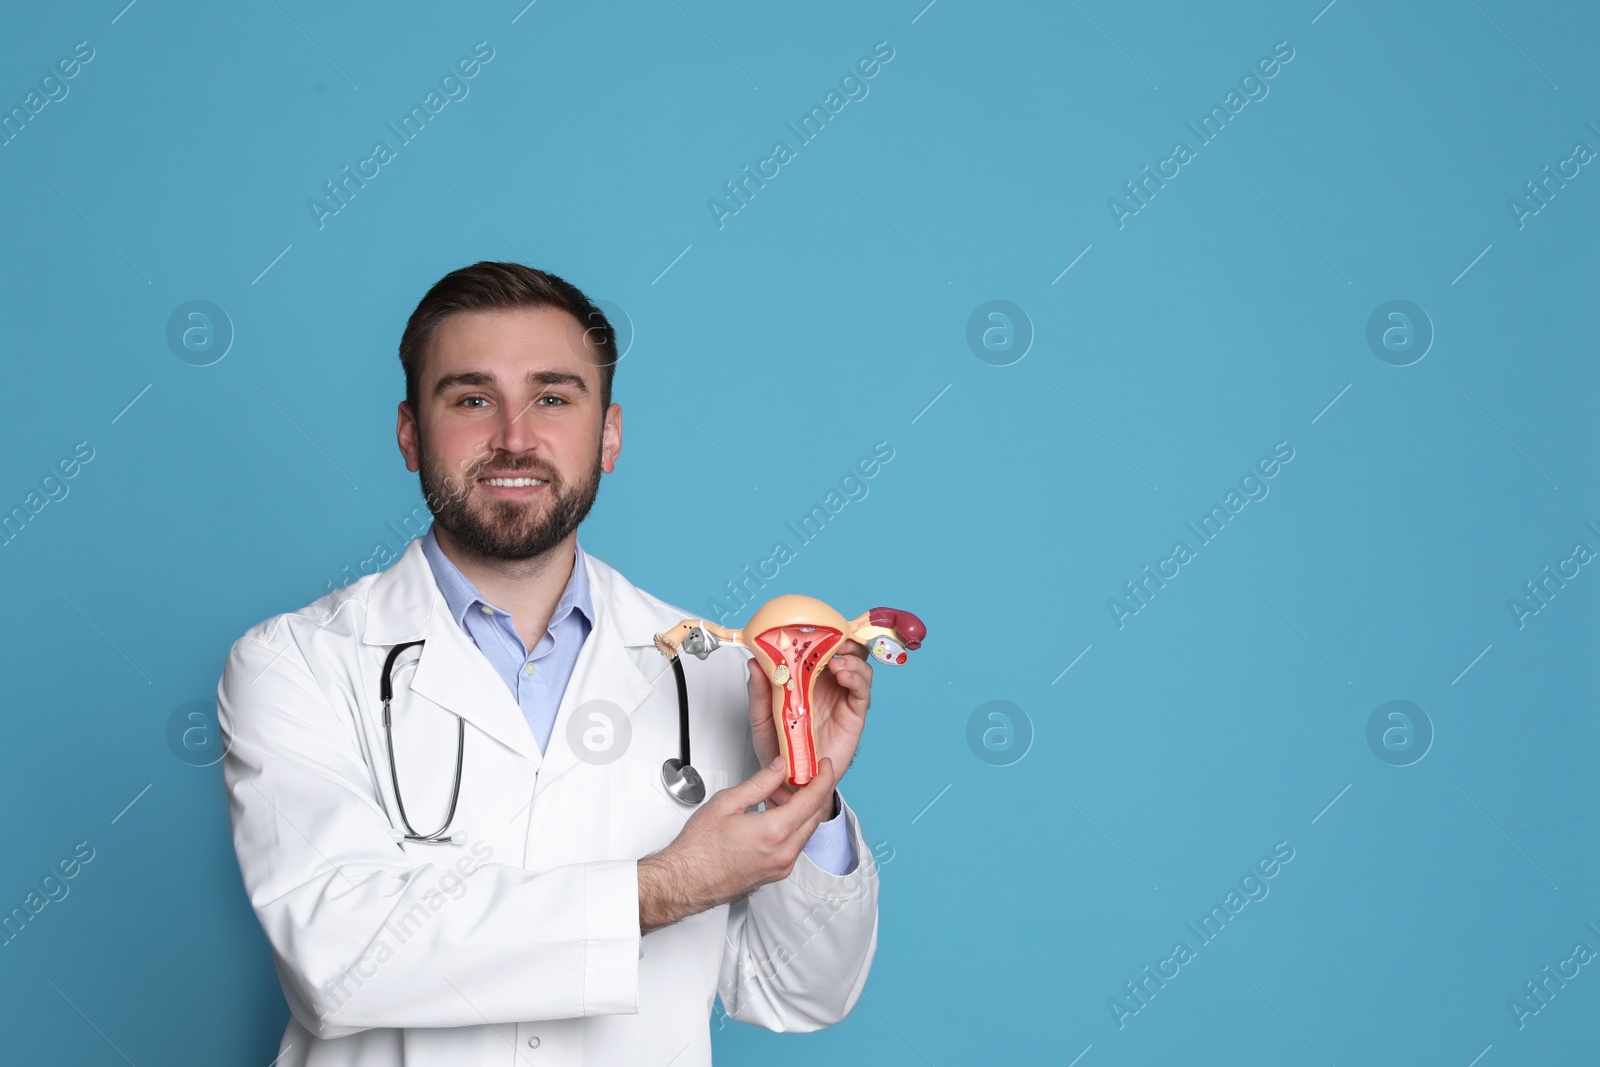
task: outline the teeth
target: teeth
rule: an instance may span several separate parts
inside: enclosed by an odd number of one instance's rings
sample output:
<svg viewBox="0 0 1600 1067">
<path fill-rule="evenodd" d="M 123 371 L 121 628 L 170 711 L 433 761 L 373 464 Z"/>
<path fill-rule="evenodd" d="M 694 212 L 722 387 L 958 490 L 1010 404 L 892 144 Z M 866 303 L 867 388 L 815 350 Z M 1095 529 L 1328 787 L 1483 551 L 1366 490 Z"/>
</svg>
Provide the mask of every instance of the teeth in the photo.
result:
<svg viewBox="0 0 1600 1067">
<path fill-rule="evenodd" d="M 523 487 L 546 484 L 545 480 L 530 478 L 491 478 L 484 480 L 485 484 L 506 487 Z"/>
</svg>

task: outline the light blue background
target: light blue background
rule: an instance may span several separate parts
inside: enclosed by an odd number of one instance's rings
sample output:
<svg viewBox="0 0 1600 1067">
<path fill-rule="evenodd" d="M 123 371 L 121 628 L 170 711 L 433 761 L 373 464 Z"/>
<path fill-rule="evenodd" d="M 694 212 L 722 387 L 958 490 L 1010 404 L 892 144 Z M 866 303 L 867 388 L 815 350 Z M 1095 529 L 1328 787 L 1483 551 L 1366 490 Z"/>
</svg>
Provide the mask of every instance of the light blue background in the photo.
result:
<svg viewBox="0 0 1600 1067">
<path fill-rule="evenodd" d="M 616 377 L 626 448 L 582 533 L 586 547 L 662 598 L 700 609 L 882 439 L 895 457 L 767 589 L 816 594 L 849 613 L 880 603 L 916 610 L 931 636 L 905 671 L 879 671 L 869 733 L 844 788 L 882 855 L 881 941 L 864 998 L 842 1025 L 810 1036 L 775 1035 L 713 1018 L 718 1059 L 731 1063 L 1003 1063 L 1542 1064 L 1590 1058 L 1600 1014 L 1600 967 L 1588 966 L 1520 1030 L 1506 1002 L 1582 941 L 1597 950 L 1595 565 L 1587 566 L 1520 629 L 1507 603 L 1581 541 L 1600 550 L 1594 322 L 1600 174 L 1589 165 L 1520 229 L 1506 202 L 1580 140 L 1600 150 L 1593 8 L 1546 2 L 1139 4 L 806 4 L 782 9 L 693 0 L 622 4 L 112 3 L 9 12 L 0 39 L 0 102 L 9 109 L 80 39 L 96 56 L 0 155 L 7 401 L 0 436 L 0 506 L 16 506 L 77 440 L 96 455 L 0 554 L 6 721 L 0 801 L 9 815 L 0 902 L 9 910 L 81 839 L 97 856 L 0 956 L 7 1053 L 23 1063 L 268 1064 L 287 1017 L 267 945 L 242 893 L 217 766 L 189 767 L 166 742 L 174 709 L 212 696 L 227 647 L 253 622 L 307 603 L 369 558 L 421 501 L 393 443 L 400 328 L 433 280 L 476 259 L 515 259 L 553 271 L 629 312 L 637 336 Z M 480 40 L 494 60 L 322 230 L 306 205 Z M 1269 487 L 1120 630 L 1107 605 L 1280 440 L 1295 450 Z M 720 230 L 706 203 L 882 40 L 895 58 Z M 1295 859 L 1120 1030 L 1108 1005 L 1280 840 Z M 1283 40 L 1295 58 L 1120 230 L 1106 204 Z M 195 368 L 167 347 L 168 315 L 194 298 L 220 304 L 238 333 L 225 359 Z M 1392 298 L 1425 308 L 1437 337 L 1420 363 L 1391 367 L 1366 345 L 1367 317 Z M 1437 733 L 1420 763 L 1391 767 L 1367 747 L 1367 718 L 1392 698 L 1418 703 Z M 997 368 L 967 347 L 968 316 L 993 298 L 1020 305 L 1037 334 L 1025 359 Z M 1018 704 L 1035 736 L 1021 761 L 993 767 L 968 747 L 968 718 L 992 699 Z M 654 532 L 685 522 L 708 531 L 704 545 L 663 554 Z"/>
</svg>

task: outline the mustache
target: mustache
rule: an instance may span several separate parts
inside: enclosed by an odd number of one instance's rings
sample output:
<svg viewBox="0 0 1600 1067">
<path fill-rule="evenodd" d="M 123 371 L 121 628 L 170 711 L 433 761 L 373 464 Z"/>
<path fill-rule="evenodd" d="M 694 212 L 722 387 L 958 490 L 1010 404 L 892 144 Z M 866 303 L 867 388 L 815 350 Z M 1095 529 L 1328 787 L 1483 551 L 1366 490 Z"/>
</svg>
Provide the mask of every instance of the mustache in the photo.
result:
<svg viewBox="0 0 1600 1067">
<path fill-rule="evenodd" d="M 491 472 L 498 474 L 530 474 L 552 482 L 556 480 L 554 470 L 529 458 L 522 462 L 491 462 L 478 465 L 468 476 L 469 480 L 474 480 Z"/>
</svg>

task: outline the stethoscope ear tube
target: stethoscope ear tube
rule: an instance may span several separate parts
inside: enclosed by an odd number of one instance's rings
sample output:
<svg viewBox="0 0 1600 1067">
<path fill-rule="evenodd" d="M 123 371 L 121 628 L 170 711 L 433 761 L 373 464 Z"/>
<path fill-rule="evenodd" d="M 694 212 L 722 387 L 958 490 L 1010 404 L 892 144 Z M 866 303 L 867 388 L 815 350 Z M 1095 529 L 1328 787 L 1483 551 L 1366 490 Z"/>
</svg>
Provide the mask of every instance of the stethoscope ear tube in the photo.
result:
<svg viewBox="0 0 1600 1067">
<path fill-rule="evenodd" d="M 384 706 L 384 724 L 387 729 L 389 725 L 389 706 L 393 696 L 392 679 L 393 666 L 399 654 L 407 648 L 424 645 L 424 641 L 420 639 L 393 646 L 386 657 L 380 681 L 380 699 Z"/>
</svg>

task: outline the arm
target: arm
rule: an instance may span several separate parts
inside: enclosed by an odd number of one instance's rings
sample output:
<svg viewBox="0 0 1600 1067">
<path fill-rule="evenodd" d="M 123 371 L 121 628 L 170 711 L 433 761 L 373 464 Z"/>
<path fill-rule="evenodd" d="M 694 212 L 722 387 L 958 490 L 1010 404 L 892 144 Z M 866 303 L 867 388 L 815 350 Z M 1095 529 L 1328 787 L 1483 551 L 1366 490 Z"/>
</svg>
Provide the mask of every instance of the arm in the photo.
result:
<svg viewBox="0 0 1600 1067">
<path fill-rule="evenodd" d="M 804 847 L 803 854 L 821 869 L 835 875 L 849 874 L 856 869 L 857 860 L 848 820 L 844 818 L 842 800 L 836 790 L 834 796 L 834 815 L 819 825 Z"/>
<path fill-rule="evenodd" d="M 797 866 L 805 844 L 825 818 L 835 792 L 832 764 L 824 758 L 817 778 L 794 794 L 789 803 L 775 809 L 763 805 L 782 781 L 784 760 L 776 758 L 743 781 L 713 794 L 691 816 L 670 844 L 638 861 L 639 925 L 645 934 L 693 914 L 738 901 L 764 885 L 787 878 Z"/>
<path fill-rule="evenodd" d="M 853 1008 L 864 986 L 876 948 L 878 875 L 854 812 L 841 802 L 840 817 L 858 863 L 848 874 L 834 874 L 807 859 L 797 862 L 787 878 L 764 886 L 731 904 L 718 990 L 728 1017 L 776 1031 L 808 1032 L 838 1022 Z"/>
<path fill-rule="evenodd" d="M 306 664 L 290 627 L 281 626 L 269 642 L 247 633 L 231 650 L 217 690 L 220 721 L 227 747 L 223 768 L 240 868 L 248 896 L 270 944 L 291 1011 L 317 1037 L 336 1038 L 376 1027 L 448 1027 L 638 1011 L 639 902 L 636 861 L 581 862 L 538 873 L 505 863 L 481 862 L 493 852 L 477 842 L 467 873 L 410 858 L 393 839 L 348 713 L 331 705 Z"/>
</svg>

